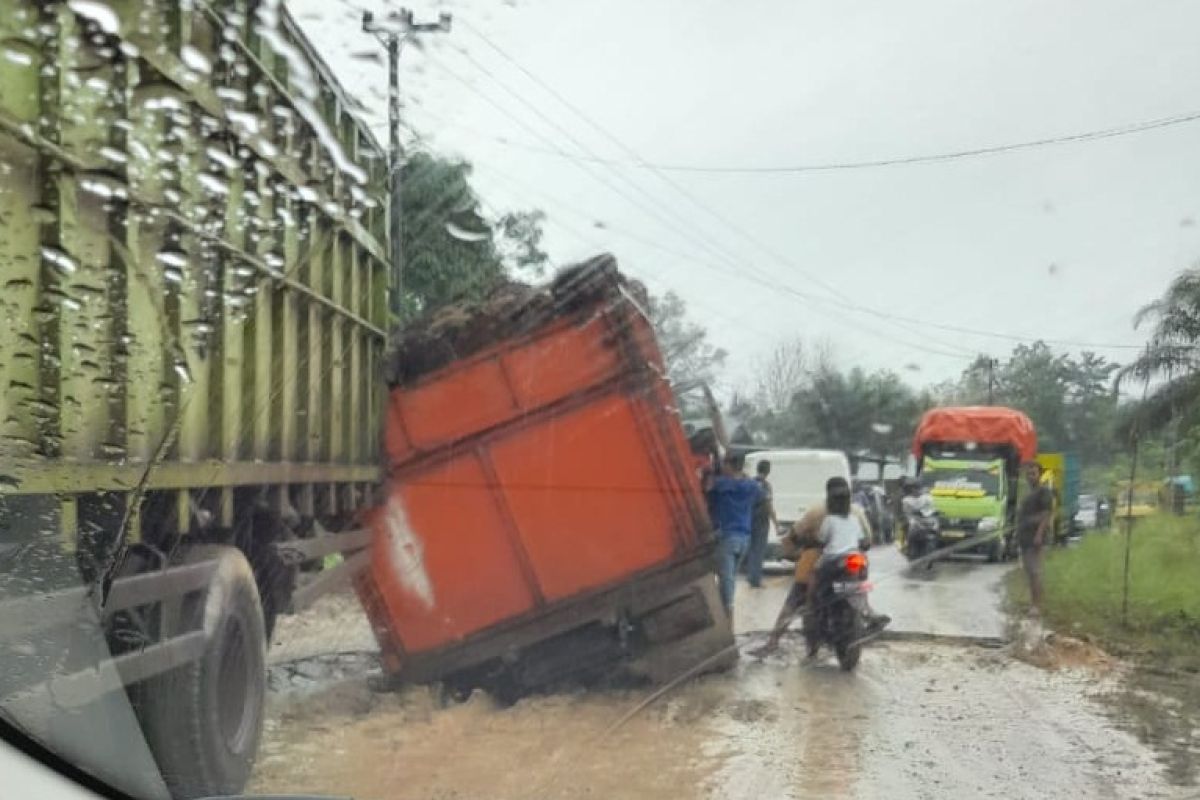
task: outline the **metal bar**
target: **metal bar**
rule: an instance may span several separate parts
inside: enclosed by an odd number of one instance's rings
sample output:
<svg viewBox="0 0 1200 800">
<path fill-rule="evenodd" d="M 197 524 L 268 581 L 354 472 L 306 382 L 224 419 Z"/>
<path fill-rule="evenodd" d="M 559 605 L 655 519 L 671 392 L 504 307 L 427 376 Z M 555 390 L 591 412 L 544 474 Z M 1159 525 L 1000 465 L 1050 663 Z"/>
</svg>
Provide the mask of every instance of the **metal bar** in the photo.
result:
<svg viewBox="0 0 1200 800">
<path fill-rule="evenodd" d="M 368 550 L 351 556 L 335 567 L 325 570 L 309 583 L 294 592 L 292 598 L 293 612 L 299 612 L 307 608 L 322 595 L 346 585 L 358 574 L 367 568 L 371 555 Z"/>
<path fill-rule="evenodd" d="M 361 401 L 363 394 L 362 384 L 364 375 L 361 357 L 363 338 L 356 329 L 350 328 L 344 332 L 349 338 L 349 368 L 343 370 L 343 374 L 348 376 L 347 408 L 345 412 L 346 438 L 345 448 L 347 461 L 356 462 L 363 457 L 361 427 L 368 421 L 362 414 Z M 361 268 L 358 249 L 351 244 L 349 251 L 349 273 L 348 290 L 343 299 L 352 311 L 362 314 L 360 299 L 360 276 Z"/>
<path fill-rule="evenodd" d="M 3 705 L 10 712 L 23 707 L 44 709 L 47 699 L 58 708 L 76 708 L 87 704 L 106 694 L 199 659 L 205 652 L 207 641 L 205 631 L 195 631 L 98 664 L 71 674 L 53 678 L 4 700 Z M 19 711 L 15 716 L 21 718 Z"/>
<path fill-rule="evenodd" d="M 338 320 L 332 320 L 329 335 L 329 349 L 331 361 L 327 366 L 330 377 L 330 402 L 327 411 L 327 437 L 330 461 L 343 462 L 347 459 L 347 443 L 345 439 L 345 427 L 347 412 L 345 405 L 347 396 L 344 339 L 346 332 Z M 329 276 L 331 280 L 329 296 L 333 303 L 341 305 L 345 296 L 345 280 L 348 267 L 350 249 L 344 237 L 335 237 Z"/>
<path fill-rule="evenodd" d="M 537 609 L 437 650 L 409 655 L 397 677 L 414 682 L 427 681 L 488 660 L 552 637 L 592 621 L 610 616 L 614 608 L 631 607 L 653 608 L 674 594 L 688 590 L 690 582 L 711 573 L 711 546 L 667 565 L 654 567 L 636 575 L 621 578 L 619 584 L 588 592 L 576 599 L 559 601 L 544 609 Z"/>
<path fill-rule="evenodd" d="M 104 607 L 106 613 L 156 602 L 171 597 L 175 597 L 206 588 L 217 567 L 217 560 L 173 567 L 160 571 L 145 573 L 116 580 L 113 584 Z"/>
<path fill-rule="evenodd" d="M 372 532 L 364 529 L 350 532 L 324 535 L 308 539 L 289 540 L 276 543 L 276 549 L 283 557 L 301 556 L 305 559 L 314 559 L 338 552 L 344 553 L 362 549 L 370 544 Z"/>
<path fill-rule="evenodd" d="M 95 611 L 89 587 L 81 586 L 69 589 L 35 594 L 0 602 L 0 640 L 11 639 L 39 631 L 70 624 L 78 619 L 80 611 L 86 608 Z M 118 579 L 112 586 L 104 612 L 110 612 L 158 601 L 168 597 L 182 595 L 205 587 L 216 567 L 214 561 Z"/>
<path fill-rule="evenodd" d="M 481 444 L 475 453 L 485 477 L 490 494 L 499 512 L 511 548 L 517 559 L 523 577 L 534 599 L 535 607 L 543 607 L 547 601 L 532 561 L 521 535 L 521 531 L 504 492 L 504 485 L 500 480 L 487 447 Z"/>
<path fill-rule="evenodd" d="M 251 486 L 268 484 L 377 482 L 380 468 L 372 464 L 360 464 L 226 462 L 217 459 L 195 462 L 162 461 L 151 470 L 144 489 L 152 490 L 217 487 L 239 485 Z M 6 473 L 15 479 L 16 485 L 0 484 L 0 496 L 22 494 L 58 494 L 70 496 L 80 492 L 130 491 L 136 487 L 146 469 L 145 461 L 110 464 L 98 462 L 60 462 L 49 464 L 43 461 L 18 462 L 5 465 Z"/>
<path fill-rule="evenodd" d="M 132 30 L 126 39 L 140 48 L 142 58 L 185 94 L 206 113 L 218 119 L 223 119 L 225 115 L 224 103 L 210 87 L 184 79 L 190 72 L 175 55 L 164 49 L 148 35 Z M 227 130 L 238 139 L 239 143 L 253 151 L 255 155 L 296 186 L 311 186 L 313 177 L 306 174 L 297 166 L 265 148 L 252 137 L 245 136 L 241 131 L 231 126 Z M 317 205 L 323 213 L 358 240 L 379 260 L 386 263 L 387 257 L 380 246 L 358 222 L 339 212 L 333 213 L 323 206 L 328 198 L 323 191 L 317 190 L 319 198 Z M 240 41 L 233 42 L 262 70 L 264 76 L 276 79 Z M 287 93 L 280 94 L 297 108 Z"/>
<path fill-rule="evenodd" d="M 127 193 L 129 202 L 147 209 L 158 211 L 165 217 L 186 228 L 188 233 L 207 240 L 261 272 L 279 284 L 298 293 L 361 326 L 375 336 L 385 339 L 385 332 L 362 317 L 338 306 L 330 300 L 313 291 L 230 242 L 205 231 L 169 206 L 138 195 L 130 186 L 119 186 Z M 86 162 L 58 146 L 29 131 L 0 111 L 0 128 L 24 142 L 48 154 L 53 158 L 76 170 L 93 171 L 101 169 L 103 164 Z"/>
<path fill-rule="evenodd" d="M 312 48 L 309 41 L 292 18 L 286 6 L 279 6 L 281 28 L 287 33 L 293 44 L 303 51 L 306 58 L 321 74 L 324 83 L 345 106 L 352 106 L 355 101 L 348 95 L 318 52 Z M 295 110 L 298 105 L 287 86 L 270 70 L 265 67 L 260 58 L 247 47 L 243 41 L 238 39 L 233 42 L 239 51 L 261 71 L 263 75 Z M 220 28 L 227 26 L 227 22 L 206 0 L 197 0 L 196 5 Z M 384 152 L 381 144 L 367 126 L 355 119 L 356 128 L 378 154 L 382 156 Z"/>
</svg>

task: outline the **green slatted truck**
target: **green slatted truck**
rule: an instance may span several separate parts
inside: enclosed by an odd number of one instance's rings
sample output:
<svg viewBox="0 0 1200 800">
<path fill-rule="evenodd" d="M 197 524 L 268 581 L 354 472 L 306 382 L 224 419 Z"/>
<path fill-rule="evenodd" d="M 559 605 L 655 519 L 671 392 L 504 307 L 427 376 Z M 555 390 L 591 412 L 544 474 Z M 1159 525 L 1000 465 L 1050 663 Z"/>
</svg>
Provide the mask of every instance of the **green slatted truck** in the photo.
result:
<svg viewBox="0 0 1200 800">
<path fill-rule="evenodd" d="M 8 669 L 0 677 L 0 719 L 52 744 L 68 759 L 139 796 L 198 796 L 238 792 L 249 776 L 262 727 L 266 645 L 274 620 L 347 577 L 336 567 L 297 589 L 299 569 L 335 552 L 351 553 L 367 540 L 351 526 L 377 479 L 377 441 L 383 390 L 378 367 L 387 325 L 386 157 L 368 129 L 348 112 L 351 102 L 279 3 L 242 0 L 0 1 L 0 577 L 0 643 Z"/>
</svg>

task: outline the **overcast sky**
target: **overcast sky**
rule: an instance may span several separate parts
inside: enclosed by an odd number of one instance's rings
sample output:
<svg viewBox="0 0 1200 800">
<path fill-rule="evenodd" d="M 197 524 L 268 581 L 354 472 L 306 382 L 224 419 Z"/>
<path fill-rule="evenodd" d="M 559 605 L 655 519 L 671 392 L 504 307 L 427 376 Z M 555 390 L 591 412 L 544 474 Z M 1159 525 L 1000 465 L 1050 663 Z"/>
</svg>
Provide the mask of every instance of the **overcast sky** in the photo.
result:
<svg viewBox="0 0 1200 800">
<path fill-rule="evenodd" d="M 557 264 L 608 249 L 653 291 L 676 290 L 731 358 L 723 390 L 745 385 L 766 351 L 787 337 L 833 341 L 844 362 L 898 370 L 915 386 L 956 375 L 977 351 L 1005 357 L 1015 341 L 936 328 L 895 317 L 1022 338 L 1137 346 L 1130 316 L 1200 255 L 1200 121 L 1110 138 L 942 162 L 806 173 L 694 173 L 637 168 L 633 162 L 714 167 L 767 167 L 870 161 L 972 149 L 1117 127 L 1200 111 L 1200 5 L 1194 2 L 885 0 L 846 3 L 758 0 L 735 4 L 688 0 L 519 0 L 511 4 L 465 1 L 412 4 L 420 19 L 453 12 L 454 29 L 404 53 L 402 80 L 406 120 L 441 153 L 461 156 L 476 165 L 475 183 L 489 210 L 543 208 L 550 253 Z M 341 78 L 368 108 L 384 139 L 386 68 L 364 54 L 379 50 L 361 30 L 361 9 L 383 14 L 399 5 L 380 1 L 290 0 L 288 5 Z M 610 134 L 602 133 L 549 94 L 540 80 Z M 553 151 L 617 161 L 622 165 L 583 163 Z M 1130 357 L 1129 349 L 1093 348 L 1119 361 Z M 528 71 L 513 66 L 484 37 Z"/>
</svg>

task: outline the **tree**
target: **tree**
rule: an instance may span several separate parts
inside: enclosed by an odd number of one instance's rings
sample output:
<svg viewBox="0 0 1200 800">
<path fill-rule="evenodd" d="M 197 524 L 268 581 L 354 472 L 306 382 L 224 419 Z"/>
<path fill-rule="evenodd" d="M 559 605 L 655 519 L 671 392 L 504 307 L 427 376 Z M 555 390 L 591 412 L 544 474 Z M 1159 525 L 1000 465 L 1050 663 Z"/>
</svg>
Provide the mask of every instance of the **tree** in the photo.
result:
<svg viewBox="0 0 1200 800">
<path fill-rule="evenodd" d="M 1019 409 L 1030 417 L 1038 433 L 1039 448 L 1046 451 L 1067 450 L 1078 454 L 1086 465 L 1110 464 L 1114 456 L 1114 423 L 1116 418 L 1117 400 L 1110 387 L 1118 365 L 1092 352 L 1083 352 L 1077 356 L 1053 351 L 1045 342 L 1016 345 L 1006 361 L 998 362 L 985 355 L 978 357 L 956 381 L 934 387 L 932 393 L 940 404 L 984 404 L 988 402 L 988 369 L 992 370 L 994 403 Z"/>
<path fill-rule="evenodd" d="M 1135 412 L 1126 423 L 1127 428 L 1135 422 L 1144 430 L 1161 430 L 1171 421 L 1180 421 L 1188 429 L 1194 428 L 1200 420 L 1198 413 L 1200 409 L 1200 267 L 1184 271 L 1172 282 L 1161 298 L 1141 308 L 1134 320 L 1135 328 L 1147 322 L 1153 322 L 1153 329 L 1145 350 L 1133 363 L 1121 371 L 1118 381 L 1137 380 L 1148 382 L 1154 379 L 1162 380 L 1157 388 L 1136 406 Z"/>
<path fill-rule="evenodd" d="M 868 373 L 857 367 L 845 373 L 838 368 L 831 345 L 818 346 L 809 351 L 796 342 L 783 342 L 760 365 L 751 418 L 755 428 L 764 432 L 772 445 L 842 449 L 853 455 L 863 451 L 900 457 L 906 452 L 919 416 L 932 403 L 928 394 L 918 394 L 896 374 L 886 370 Z"/>
<path fill-rule="evenodd" d="M 479 212 L 479 200 L 469 181 L 471 168 L 467 162 L 443 158 L 427 152 L 415 152 L 402 167 L 404 278 L 406 313 L 426 311 L 457 300 L 477 298 L 508 276 L 530 278 L 539 276 L 549 258 L 541 248 L 543 211 L 508 212 L 492 225 Z"/>
<path fill-rule="evenodd" d="M 503 260 L 511 273 L 527 279 L 536 279 L 542 277 L 550 257 L 541 247 L 543 236 L 542 225 L 547 217 L 542 210 L 507 212 L 497 220 L 497 228 L 501 236 L 499 244 Z"/>
<path fill-rule="evenodd" d="M 708 341 L 706 328 L 688 318 L 686 304 L 676 293 L 669 291 L 660 296 L 651 296 L 649 300 L 649 315 L 668 369 L 668 377 L 682 405 L 684 394 L 700 384 L 711 385 L 724 365 L 727 353 L 724 349 L 714 346 Z"/>
<path fill-rule="evenodd" d="M 803 387 L 809 376 L 810 366 L 807 351 L 802 340 L 798 338 L 778 343 L 758 367 L 753 403 L 766 410 L 778 413 L 786 410 L 795 394 Z"/>
</svg>

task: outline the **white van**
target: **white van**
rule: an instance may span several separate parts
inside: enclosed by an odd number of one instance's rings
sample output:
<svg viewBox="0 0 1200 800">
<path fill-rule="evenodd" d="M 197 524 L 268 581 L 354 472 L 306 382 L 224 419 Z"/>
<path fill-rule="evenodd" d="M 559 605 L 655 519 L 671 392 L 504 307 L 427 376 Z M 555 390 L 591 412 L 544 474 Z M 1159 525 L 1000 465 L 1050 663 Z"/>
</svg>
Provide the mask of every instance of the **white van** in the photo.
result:
<svg viewBox="0 0 1200 800">
<path fill-rule="evenodd" d="M 745 469 L 747 475 L 755 476 L 759 461 L 768 460 L 772 466 L 769 477 L 774 493 L 774 507 L 780 526 L 768 542 L 768 559 L 776 558 L 778 551 L 777 537 L 784 532 L 810 508 L 824 502 L 826 480 L 839 475 L 851 484 L 850 463 L 844 452 L 836 450 L 804 449 L 754 451 L 746 456 Z"/>
</svg>

